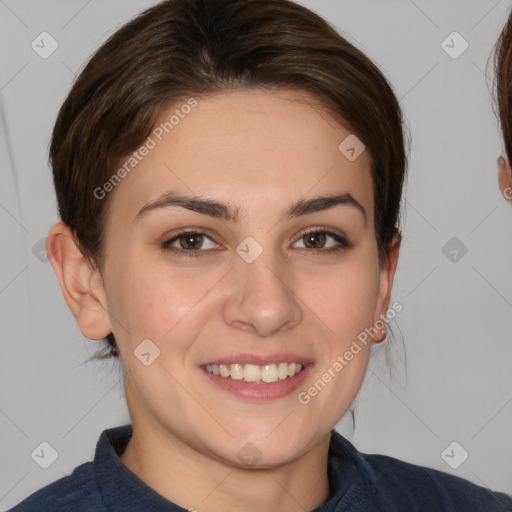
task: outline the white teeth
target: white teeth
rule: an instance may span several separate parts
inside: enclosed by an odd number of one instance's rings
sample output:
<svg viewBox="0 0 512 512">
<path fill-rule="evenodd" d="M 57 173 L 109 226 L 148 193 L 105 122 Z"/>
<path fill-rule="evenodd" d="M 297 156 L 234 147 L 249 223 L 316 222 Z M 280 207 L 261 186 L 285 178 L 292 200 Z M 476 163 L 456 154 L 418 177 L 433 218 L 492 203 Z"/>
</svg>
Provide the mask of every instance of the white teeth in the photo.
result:
<svg viewBox="0 0 512 512">
<path fill-rule="evenodd" d="M 229 377 L 236 380 L 244 380 L 245 382 L 260 383 L 271 383 L 291 377 L 303 371 L 304 365 L 297 363 L 290 363 L 282 362 L 277 365 L 271 364 L 261 366 L 250 364 L 234 364 L 228 365 L 224 364 L 218 365 L 213 365 L 207 364 L 204 368 L 209 373 L 223 377 Z"/>
<path fill-rule="evenodd" d="M 259 366 L 254 365 L 250 364 L 246 364 L 243 369 L 243 377 L 246 382 L 257 382 L 261 380 L 262 372 Z"/>
<path fill-rule="evenodd" d="M 279 374 L 278 376 L 280 380 L 283 380 L 287 378 L 288 376 L 288 365 L 285 363 L 280 363 L 279 366 Z"/>
<path fill-rule="evenodd" d="M 244 377 L 244 370 L 242 365 L 238 364 L 233 364 L 231 365 L 230 374 L 231 378 L 237 380 L 242 380 Z"/>
<path fill-rule="evenodd" d="M 291 363 L 288 368 L 288 375 L 289 377 L 293 376 L 296 372 L 296 365 L 295 363 Z"/>
<path fill-rule="evenodd" d="M 261 380 L 268 383 L 275 382 L 278 380 L 278 372 L 277 367 L 275 364 L 271 364 L 263 367 L 263 369 L 261 373 Z"/>
</svg>

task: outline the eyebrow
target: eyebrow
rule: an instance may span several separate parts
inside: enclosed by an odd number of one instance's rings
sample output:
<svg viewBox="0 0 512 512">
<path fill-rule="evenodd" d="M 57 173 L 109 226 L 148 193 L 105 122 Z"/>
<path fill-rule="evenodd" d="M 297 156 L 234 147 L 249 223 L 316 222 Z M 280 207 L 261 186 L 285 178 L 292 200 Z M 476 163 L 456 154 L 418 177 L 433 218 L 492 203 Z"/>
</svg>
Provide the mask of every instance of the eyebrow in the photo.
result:
<svg viewBox="0 0 512 512">
<path fill-rule="evenodd" d="M 169 192 L 162 197 L 152 202 L 146 204 L 137 214 L 134 223 L 152 211 L 174 207 L 181 207 L 202 214 L 228 221 L 236 223 L 240 222 L 240 207 L 234 208 L 228 204 L 214 200 L 195 196 L 184 196 L 173 192 Z M 345 206 L 354 207 L 362 213 L 366 225 L 367 220 L 367 214 L 365 209 L 360 202 L 353 197 L 350 193 L 339 193 L 339 194 L 320 196 L 309 198 L 305 198 L 292 205 L 284 214 L 283 218 L 287 219 L 291 219 L 330 209 L 337 206 Z"/>
</svg>

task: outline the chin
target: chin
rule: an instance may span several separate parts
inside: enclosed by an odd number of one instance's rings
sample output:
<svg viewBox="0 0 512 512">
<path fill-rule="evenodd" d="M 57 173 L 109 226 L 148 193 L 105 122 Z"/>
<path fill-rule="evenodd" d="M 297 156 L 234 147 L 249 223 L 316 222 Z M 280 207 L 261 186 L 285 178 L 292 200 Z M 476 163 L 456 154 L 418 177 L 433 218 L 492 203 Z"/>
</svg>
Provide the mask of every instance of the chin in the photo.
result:
<svg viewBox="0 0 512 512">
<path fill-rule="evenodd" d="M 231 453 L 229 458 L 229 463 L 238 467 L 257 469 L 268 469 L 285 465 L 292 462 L 312 447 L 313 441 L 312 437 L 306 438 L 303 433 L 285 431 L 278 433 L 274 426 L 274 431 L 267 429 L 262 435 L 254 434 L 242 437 L 237 436 L 236 440 L 232 440 L 231 445 Z"/>
</svg>

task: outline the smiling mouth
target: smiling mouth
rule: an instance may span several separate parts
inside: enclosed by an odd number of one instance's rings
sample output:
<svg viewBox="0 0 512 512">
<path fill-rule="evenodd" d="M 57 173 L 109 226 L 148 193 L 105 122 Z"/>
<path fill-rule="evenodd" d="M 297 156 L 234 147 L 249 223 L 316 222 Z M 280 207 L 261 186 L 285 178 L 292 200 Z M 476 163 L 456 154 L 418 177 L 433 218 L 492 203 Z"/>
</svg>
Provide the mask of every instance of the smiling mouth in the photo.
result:
<svg viewBox="0 0 512 512">
<path fill-rule="evenodd" d="M 216 375 L 222 378 L 226 378 L 259 384 L 278 382 L 294 376 L 304 370 L 304 365 L 299 363 L 294 363 L 280 362 L 282 363 L 264 365 L 260 366 L 251 364 L 222 364 L 218 365 L 212 364 L 207 364 L 202 367 L 210 374 Z"/>
</svg>

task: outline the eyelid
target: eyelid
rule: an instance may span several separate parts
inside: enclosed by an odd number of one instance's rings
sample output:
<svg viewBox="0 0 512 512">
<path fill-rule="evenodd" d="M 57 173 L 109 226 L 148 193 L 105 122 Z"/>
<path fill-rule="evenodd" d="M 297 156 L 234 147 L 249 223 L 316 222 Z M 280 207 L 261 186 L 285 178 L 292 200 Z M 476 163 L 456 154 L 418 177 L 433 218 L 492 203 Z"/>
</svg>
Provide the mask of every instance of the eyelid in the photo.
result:
<svg viewBox="0 0 512 512">
<path fill-rule="evenodd" d="M 221 245 L 220 244 L 207 228 L 186 228 L 185 229 L 179 230 L 173 233 L 166 234 L 163 238 L 161 245 L 163 249 L 179 253 L 191 255 L 209 251 L 218 250 L 217 248 L 213 249 L 185 250 L 170 245 L 177 241 L 180 238 L 189 234 L 200 235 L 209 240 L 217 246 Z"/>
<path fill-rule="evenodd" d="M 198 257 L 216 251 L 220 251 L 219 247 L 220 243 L 216 239 L 218 234 L 212 235 L 210 230 L 206 228 L 198 228 L 190 227 L 176 231 L 165 236 L 161 244 L 162 249 L 173 253 L 183 257 Z M 302 230 L 294 237 L 295 241 L 292 246 L 300 242 L 305 235 L 313 233 L 323 233 L 332 239 L 337 243 L 333 246 L 315 249 L 313 248 L 302 247 L 296 248 L 313 255 L 321 255 L 332 254 L 342 250 L 351 248 L 353 245 L 344 233 L 326 226 L 310 226 Z M 214 248 L 191 250 L 175 247 L 172 244 L 176 242 L 179 238 L 188 234 L 199 235 L 209 240 L 218 247 Z"/>
<path fill-rule="evenodd" d="M 346 234 L 342 232 L 326 226 L 314 226 L 303 229 L 298 235 L 295 235 L 299 238 L 293 243 L 297 243 L 301 238 L 310 233 L 324 233 L 329 236 L 333 238 L 341 245 L 346 248 L 352 247 L 353 245 L 349 240 Z M 329 250 L 329 249 L 319 249 L 315 251 L 317 252 L 323 251 L 325 252 Z M 311 252 L 315 252 L 314 250 Z"/>
<path fill-rule="evenodd" d="M 195 227 L 191 227 L 183 228 L 168 232 L 162 237 L 162 243 L 166 243 L 172 240 L 188 234 L 193 234 L 202 235 L 208 238 L 217 243 L 217 238 L 223 238 L 215 232 L 207 228 L 199 227 Z"/>
</svg>

